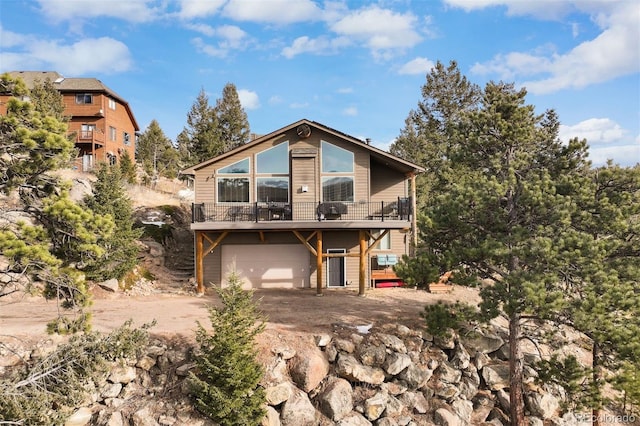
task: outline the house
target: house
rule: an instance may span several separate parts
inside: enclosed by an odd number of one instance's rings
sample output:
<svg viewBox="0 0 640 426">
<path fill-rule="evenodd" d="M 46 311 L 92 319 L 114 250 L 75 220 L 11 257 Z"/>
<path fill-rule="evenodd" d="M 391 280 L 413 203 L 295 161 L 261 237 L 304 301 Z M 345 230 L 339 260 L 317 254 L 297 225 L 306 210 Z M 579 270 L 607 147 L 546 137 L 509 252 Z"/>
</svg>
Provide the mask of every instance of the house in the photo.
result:
<svg viewBox="0 0 640 426">
<path fill-rule="evenodd" d="M 402 254 L 410 254 L 415 244 L 415 175 L 425 170 L 420 167 L 374 147 L 358 139 L 316 122 L 303 119 L 254 140 L 233 150 L 183 171 L 194 179 L 195 199 L 192 210 L 192 222 L 195 244 L 195 272 L 198 292 L 204 292 L 206 283 L 225 284 L 228 273 L 235 269 L 247 286 L 255 288 L 301 288 L 316 287 L 316 294 L 321 295 L 324 288 L 357 287 L 362 296 L 367 288 L 383 281 L 387 283 L 399 281 L 392 268 Z"/>
<path fill-rule="evenodd" d="M 140 129 L 131 109 L 127 101 L 105 85 L 100 80 L 93 78 L 66 78 L 54 71 L 14 71 L 7 73 L 14 78 L 21 78 L 26 84 L 28 88 L 32 88 L 36 81 L 43 82 L 49 79 L 57 90 L 62 94 L 65 107 L 64 114 L 69 117 L 68 128 L 70 136 L 74 138 L 78 153 L 76 167 L 84 171 L 90 170 L 99 162 L 115 163 L 126 150 L 132 159 L 135 159 L 135 146 L 136 136 Z M 6 114 L 6 103 L 11 94 L 0 94 L 0 114 Z"/>
</svg>

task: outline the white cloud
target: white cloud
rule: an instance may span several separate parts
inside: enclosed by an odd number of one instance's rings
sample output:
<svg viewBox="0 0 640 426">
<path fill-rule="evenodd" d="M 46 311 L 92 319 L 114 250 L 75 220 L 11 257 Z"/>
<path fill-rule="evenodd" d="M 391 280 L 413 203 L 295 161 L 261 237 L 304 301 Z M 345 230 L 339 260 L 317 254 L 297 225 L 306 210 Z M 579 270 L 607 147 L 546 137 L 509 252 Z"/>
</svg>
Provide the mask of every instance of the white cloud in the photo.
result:
<svg viewBox="0 0 640 426">
<path fill-rule="evenodd" d="M 237 90 L 237 91 L 240 102 L 243 108 L 247 110 L 251 110 L 258 109 L 260 105 L 259 97 L 257 93 L 249 90 L 243 89 Z"/>
<path fill-rule="evenodd" d="M 11 31 L 5 30 L 0 24 L 0 40 L 2 40 L 2 48 L 8 48 L 18 46 L 28 41 L 28 37 Z"/>
<path fill-rule="evenodd" d="M 374 6 L 351 12 L 329 26 L 336 33 L 361 42 L 370 49 L 376 58 L 389 58 L 399 53 L 404 49 L 412 47 L 419 43 L 422 38 L 415 28 L 418 20 L 415 15 L 409 13 L 403 14 Z"/>
<path fill-rule="evenodd" d="M 227 0 L 181 0 L 179 16 L 184 19 L 200 18 L 209 16 L 215 14 L 225 2 Z"/>
<path fill-rule="evenodd" d="M 489 7 L 504 6 L 507 8 L 507 15 L 531 15 L 540 18 L 557 20 L 561 18 L 573 9 L 572 2 L 566 0 L 560 1 L 520 1 L 498 0 L 444 0 L 444 2 L 450 6 L 460 8 L 468 12 Z"/>
<path fill-rule="evenodd" d="M 154 6 L 157 2 L 153 0 L 104 1 L 94 1 L 90 2 L 82 1 L 56 0 L 38 0 L 42 13 L 55 22 L 63 22 L 67 21 L 73 24 L 82 23 L 84 19 L 89 18 L 103 16 L 116 18 L 131 22 L 147 22 L 156 19 L 162 11 Z"/>
<path fill-rule="evenodd" d="M 354 92 L 353 88 L 349 87 L 343 87 L 345 88 L 340 88 L 335 92 L 342 94 L 349 94 Z"/>
<path fill-rule="evenodd" d="M 199 37 L 194 38 L 191 41 L 198 51 L 213 57 L 226 57 L 231 49 L 241 50 L 246 48 L 246 45 L 249 43 L 247 33 L 238 27 L 230 25 L 224 25 L 216 28 L 203 24 L 186 24 L 186 28 L 199 32 L 210 37 L 217 37 L 220 39 L 214 44 L 209 44 Z"/>
<path fill-rule="evenodd" d="M 619 124 L 607 118 L 591 118 L 571 126 L 561 125 L 559 129 L 559 136 L 562 141 L 566 142 L 570 139 L 577 137 L 580 139 L 586 139 L 589 145 L 604 144 L 609 144 L 621 141 L 627 136 L 628 132 L 623 129 Z"/>
<path fill-rule="evenodd" d="M 269 104 L 272 105 L 279 105 L 283 103 L 284 101 L 281 96 L 275 95 L 271 97 L 270 97 L 268 101 Z"/>
<path fill-rule="evenodd" d="M 212 37 L 216 35 L 216 29 L 213 27 L 209 25 L 200 23 L 190 23 L 185 25 L 185 29 L 186 28 L 190 30 L 195 31 L 209 37 Z"/>
<path fill-rule="evenodd" d="M 535 94 L 551 93 L 568 88 L 580 88 L 610 80 L 640 71 L 640 40 L 638 28 L 640 27 L 640 10 L 634 2 L 584 3 L 584 13 L 589 13 L 592 18 L 603 30 L 596 38 L 582 43 L 563 54 L 544 48 L 545 53 L 534 52 L 530 53 L 513 52 L 505 55 L 497 55 L 489 63 L 473 65 L 472 72 L 480 74 L 497 74 L 504 79 L 519 79 L 521 85 L 526 87 L 529 92 Z M 546 5 L 550 2 L 537 2 Z M 528 4 L 536 2 L 520 2 Z M 582 2 L 575 5 L 583 6 Z"/>
<path fill-rule="evenodd" d="M 605 165 L 610 158 L 614 163 L 624 167 L 635 166 L 636 164 L 640 164 L 640 143 L 632 145 L 609 146 L 601 147 L 590 147 L 589 152 L 589 158 L 595 167 Z"/>
<path fill-rule="evenodd" d="M 321 16 L 322 12 L 312 0 L 278 0 L 260 1 L 238 0 L 230 0 L 223 9 L 223 15 L 232 19 L 243 21 L 257 22 L 279 24 L 288 24 L 313 20 L 317 19 Z"/>
<path fill-rule="evenodd" d="M 108 37 L 96 38 L 87 38 L 71 44 L 65 44 L 57 40 L 44 40 L 29 35 L 19 37 L 24 43 L 20 45 L 12 52 L 3 52 L 3 67 L 10 69 L 52 69 L 69 76 L 80 76 L 93 73 L 114 73 L 128 71 L 132 66 L 132 59 L 129 49 L 124 43 Z M 97 56 L 96 52 L 101 52 Z"/>
<path fill-rule="evenodd" d="M 418 57 L 406 63 L 398 70 L 398 74 L 405 75 L 410 75 L 425 74 L 435 65 L 432 61 L 426 58 Z"/>
<path fill-rule="evenodd" d="M 195 47 L 198 52 L 203 53 L 209 56 L 213 57 L 222 58 L 226 57 L 228 53 L 228 49 L 218 47 L 205 43 L 200 37 L 196 37 L 191 40 L 191 42 Z"/>
<path fill-rule="evenodd" d="M 289 59 L 300 54 L 307 53 L 322 55 L 334 54 L 341 48 L 349 45 L 350 43 L 347 38 L 342 37 L 331 39 L 327 37 L 321 37 L 312 39 L 307 36 L 302 36 L 295 39 L 292 45 L 287 47 L 283 48 L 281 52 L 283 56 Z"/>
<path fill-rule="evenodd" d="M 355 107 L 351 106 L 344 109 L 343 108 L 342 114 L 346 116 L 357 116 L 358 114 L 358 109 Z"/>
</svg>

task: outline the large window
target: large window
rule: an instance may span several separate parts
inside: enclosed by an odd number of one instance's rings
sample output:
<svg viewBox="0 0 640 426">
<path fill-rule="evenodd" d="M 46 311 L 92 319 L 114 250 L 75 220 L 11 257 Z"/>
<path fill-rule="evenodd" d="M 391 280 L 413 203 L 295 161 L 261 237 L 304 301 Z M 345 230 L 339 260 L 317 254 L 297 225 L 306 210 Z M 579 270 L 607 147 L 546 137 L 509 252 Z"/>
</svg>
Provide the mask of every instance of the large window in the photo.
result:
<svg viewBox="0 0 640 426">
<path fill-rule="evenodd" d="M 379 242 L 375 249 L 382 250 L 390 250 L 391 248 L 391 243 L 390 232 L 388 232 Z M 374 239 L 378 238 L 384 231 L 385 230 L 376 230 L 371 232 L 371 234 Z"/>
<path fill-rule="evenodd" d="M 256 179 L 256 198 L 258 202 L 272 202 L 285 203 L 289 202 L 289 159 L 288 142 L 284 142 L 275 146 L 256 154 L 256 173 L 260 175 Z"/>
<path fill-rule="evenodd" d="M 130 145 L 130 134 L 127 132 L 123 132 L 123 141 L 125 145 Z"/>
<path fill-rule="evenodd" d="M 353 173 L 354 167 L 354 155 L 352 152 L 336 146 L 322 140 L 322 173 Z"/>
<path fill-rule="evenodd" d="M 116 110 L 116 103 L 114 99 L 110 98 L 109 97 L 108 102 L 109 108 L 113 110 Z"/>
<path fill-rule="evenodd" d="M 289 179 L 285 177 L 271 177 L 267 178 L 257 178 L 257 202 L 270 202 L 287 203 L 289 200 Z"/>
<path fill-rule="evenodd" d="M 220 176 L 217 180 L 217 202 L 249 202 L 250 186 L 249 177 L 239 177 L 235 176 L 226 177 Z M 233 175 L 243 174 L 248 175 L 250 171 L 250 163 L 249 158 L 246 158 L 219 169 L 218 174 L 222 175 L 226 174 Z"/>
<path fill-rule="evenodd" d="M 217 182 L 218 192 L 218 202 L 249 202 L 249 178 L 218 178 Z"/>
<path fill-rule="evenodd" d="M 322 187 L 323 201 L 328 202 L 332 201 L 343 202 L 354 202 L 354 181 L 352 177 L 322 177 Z"/>
<path fill-rule="evenodd" d="M 117 136 L 117 132 L 115 127 L 110 126 L 109 129 L 109 140 L 112 141 L 116 141 Z"/>
<path fill-rule="evenodd" d="M 289 168 L 288 142 L 284 142 L 266 150 L 261 152 L 256 155 L 256 172 L 259 174 L 289 174 Z"/>
<path fill-rule="evenodd" d="M 335 146 L 323 140 L 321 144 L 322 150 L 321 158 L 322 164 L 322 201 L 327 202 L 335 201 L 338 202 L 354 202 L 354 153 L 348 150 Z"/>
<path fill-rule="evenodd" d="M 92 104 L 93 96 L 92 94 L 88 93 L 79 93 L 77 94 L 76 95 L 76 104 Z"/>
</svg>

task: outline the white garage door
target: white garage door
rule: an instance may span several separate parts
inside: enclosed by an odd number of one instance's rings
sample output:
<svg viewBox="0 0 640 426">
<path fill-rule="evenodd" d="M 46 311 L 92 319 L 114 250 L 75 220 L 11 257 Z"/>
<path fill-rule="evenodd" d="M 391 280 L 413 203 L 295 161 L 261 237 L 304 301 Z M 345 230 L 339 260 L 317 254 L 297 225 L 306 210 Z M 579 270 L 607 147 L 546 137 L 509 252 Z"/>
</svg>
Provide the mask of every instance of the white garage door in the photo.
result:
<svg viewBox="0 0 640 426">
<path fill-rule="evenodd" d="M 227 276 L 234 268 L 244 281 L 243 288 L 296 288 L 309 287 L 309 253 L 305 247 L 300 244 L 272 245 L 265 244 L 261 245 L 223 245 L 221 251 L 223 279 L 223 285 L 227 284 Z"/>
</svg>

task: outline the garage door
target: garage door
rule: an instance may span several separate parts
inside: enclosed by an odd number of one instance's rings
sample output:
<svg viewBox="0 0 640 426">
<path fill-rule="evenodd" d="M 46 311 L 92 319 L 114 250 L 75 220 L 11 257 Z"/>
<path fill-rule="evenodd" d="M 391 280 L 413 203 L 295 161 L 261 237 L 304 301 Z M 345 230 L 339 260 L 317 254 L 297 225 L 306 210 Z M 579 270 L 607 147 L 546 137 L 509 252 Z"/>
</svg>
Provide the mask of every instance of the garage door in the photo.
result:
<svg viewBox="0 0 640 426">
<path fill-rule="evenodd" d="M 266 244 L 262 245 L 223 245 L 221 251 L 223 279 L 223 285 L 227 284 L 226 278 L 235 265 L 235 269 L 244 281 L 243 288 L 296 288 L 309 287 L 309 253 L 302 244 L 271 245 Z"/>
</svg>

